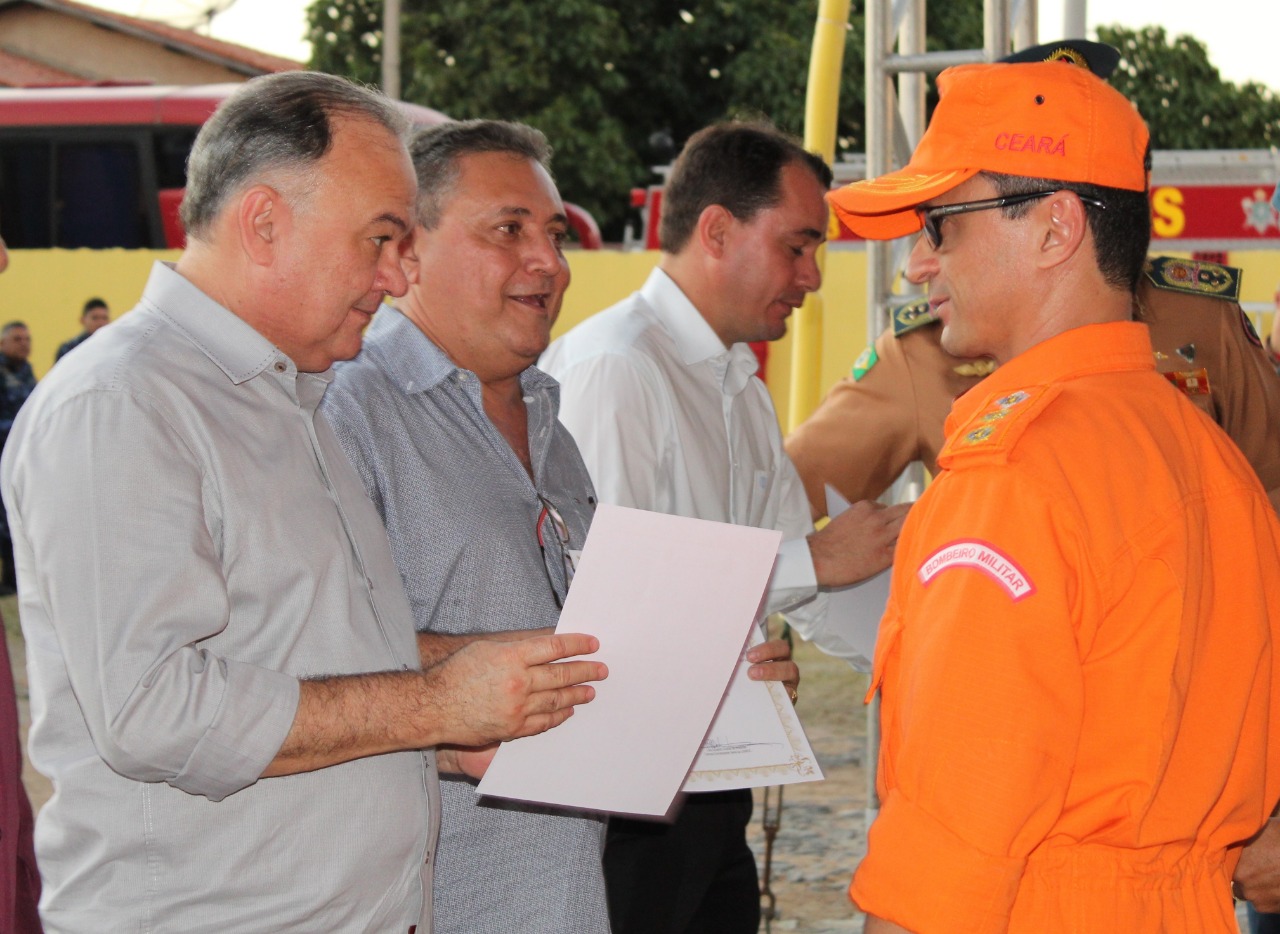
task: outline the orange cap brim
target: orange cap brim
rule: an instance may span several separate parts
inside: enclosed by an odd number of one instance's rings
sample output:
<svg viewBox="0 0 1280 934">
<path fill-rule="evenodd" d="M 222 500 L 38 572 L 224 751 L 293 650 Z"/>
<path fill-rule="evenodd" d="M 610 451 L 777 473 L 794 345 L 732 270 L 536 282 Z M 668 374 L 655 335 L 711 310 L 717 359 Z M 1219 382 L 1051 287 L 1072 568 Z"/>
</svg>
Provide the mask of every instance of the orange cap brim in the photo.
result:
<svg viewBox="0 0 1280 934">
<path fill-rule="evenodd" d="M 826 197 L 840 221 L 856 235 L 869 239 L 891 239 L 918 232 L 922 225 L 914 208 L 960 185 L 978 173 L 979 169 L 962 169 L 931 173 L 913 172 L 908 168 L 869 180 L 860 181 L 828 193 Z"/>
<path fill-rule="evenodd" d="M 1065 67 L 1056 61 L 1019 64 L 978 64 L 955 66 L 937 77 L 940 99 L 929 124 L 907 166 L 878 178 L 856 182 L 828 196 L 836 213 L 849 229 L 866 238 L 883 239 L 909 234 L 921 227 L 914 208 L 960 185 L 981 171 L 1134 191 L 1146 190 L 1145 155 L 1149 139 L 1147 128 L 1131 103 L 1105 82 L 1081 68 Z"/>
</svg>

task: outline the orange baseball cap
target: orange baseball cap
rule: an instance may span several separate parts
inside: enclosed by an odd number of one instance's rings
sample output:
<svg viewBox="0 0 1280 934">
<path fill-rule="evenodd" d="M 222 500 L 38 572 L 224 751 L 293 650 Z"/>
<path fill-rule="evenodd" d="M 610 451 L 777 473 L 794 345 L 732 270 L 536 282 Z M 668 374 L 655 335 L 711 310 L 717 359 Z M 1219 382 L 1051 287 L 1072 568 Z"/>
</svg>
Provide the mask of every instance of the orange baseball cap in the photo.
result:
<svg viewBox="0 0 1280 934">
<path fill-rule="evenodd" d="M 853 232 L 869 239 L 889 239 L 913 233 L 922 227 L 913 208 L 956 187 L 982 171 L 1089 184 L 1135 191 L 1146 191 L 1148 130 L 1137 110 L 1123 95 L 1087 70 L 1051 62 L 962 65 L 942 71 L 938 79 L 940 101 L 924 135 L 906 168 L 876 178 L 853 183 L 826 195 L 839 219 Z"/>
</svg>

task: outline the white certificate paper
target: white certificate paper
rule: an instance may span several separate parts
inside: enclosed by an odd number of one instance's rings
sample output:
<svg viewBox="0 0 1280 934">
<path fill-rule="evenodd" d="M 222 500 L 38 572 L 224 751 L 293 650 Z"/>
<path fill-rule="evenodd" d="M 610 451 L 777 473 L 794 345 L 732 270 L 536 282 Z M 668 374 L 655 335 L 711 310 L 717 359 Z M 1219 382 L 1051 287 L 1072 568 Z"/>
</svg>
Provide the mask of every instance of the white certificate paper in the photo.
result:
<svg viewBox="0 0 1280 934">
<path fill-rule="evenodd" d="M 876 575 L 850 586 L 831 589 L 828 593 L 827 628 L 839 635 L 852 651 L 847 655 L 842 655 L 854 669 L 863 672 L 871 672 L 880 622 L 887 605 L 892 567 Z M 828 514 L 833 519 L 849 508 L 851 504 L 838 492 L 828 484 L 826 490 Z"/>
<path fill-rule="evenodd" d="M 753 681 L 747 675 L 750 665 L 744 658 L 739 665 L 682 790 L 693 792 L 769 786 L 824 779 L 823 775 L 785 688 L 779 681 Z M 763 640 L 758 628 L 753 626 L 749 645 L 759 645 Z"/>
<path fill-rule="evenodd" d="M 575 808 L 651 816 L 665 815 L 686 777 L 737 664 L 771 574 L 781 536 L 778 532 L 604 505 L 597 509 L 557 630 L 597 635 L 602 648 L 593 656 L 609 665 L 608 679 L 595 685 L 597 697 L 555 730 L 502 744 L 479 787 L 481 794 Z"/>
</svg>

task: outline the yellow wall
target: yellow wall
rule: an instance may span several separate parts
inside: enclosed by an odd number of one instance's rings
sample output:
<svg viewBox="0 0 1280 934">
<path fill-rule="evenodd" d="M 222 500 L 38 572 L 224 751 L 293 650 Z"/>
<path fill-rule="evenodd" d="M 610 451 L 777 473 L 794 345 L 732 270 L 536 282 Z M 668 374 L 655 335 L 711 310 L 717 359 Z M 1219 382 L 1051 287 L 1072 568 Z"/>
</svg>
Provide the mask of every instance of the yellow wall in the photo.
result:
<svg viewBox="0 0 1280 934">
<path fill-rule="evenodd" d="M 139 298 L 154 259 L 176 259 L 179 251 L 150 251 L 115 249 L 99 250 L 80 249 L 76 250 L 11 250 L 9 268 L 0 278 L 0 324 L 16 319 L 24 321 L 31 330 L 33 343 L 31 362 L 38 378 L 47 371 L 59 344 L 81 332 L 80 316 L 84 301 L 95 296 L 103 298 L 110 307 L 113 319 L 133 307 Z"/>
<path fill-rule="evenodd" d="M 0 277 L 0 323 L 15 319 L 25 320 L 33 334 L 32 363 L 38 377 L 48 370 L 58 344 L 80 332 L 79 313 L 85 299 L 95 295 L 106 299 L 115 318 L 136 304 L 154 259 L 177 259 L 178 251 L 111 250 L 12 250 L 9 270 Z M 856 250 L 829 250 L 823 295 L 825 303 L 821 381 L 823 392 L 846 373 L 866 343 L 865 293 L 866 289 L 865 252 Z M 605 308 L 637 289 L 657 262 L 659 253 L 607 251 L 574 251 L 570 255 L 573 280 L 554 334 L 558 335 L 596 311 Z M 1246 268 L 1241 299 L 1246 302 L 1270 303 L 1280 276 L 1280 250 L 1230 254 L 1230 263 Z M 767 375 L 779 412 L 786 412 L 791 360 L 790 338 L 784 338 L 771 346 Z M 1259 327 L 1265 334 L 1272 322 L 1259 317 Z"/>
</svg>

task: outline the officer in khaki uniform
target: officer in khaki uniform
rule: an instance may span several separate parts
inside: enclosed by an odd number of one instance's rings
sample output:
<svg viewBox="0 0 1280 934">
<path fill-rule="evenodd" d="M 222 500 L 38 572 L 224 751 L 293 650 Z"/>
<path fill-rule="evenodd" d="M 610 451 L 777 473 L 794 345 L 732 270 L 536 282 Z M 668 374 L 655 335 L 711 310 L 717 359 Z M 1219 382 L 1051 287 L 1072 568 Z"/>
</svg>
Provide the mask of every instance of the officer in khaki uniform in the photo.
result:
<svg viewBox="0 0 1280 934">
<path fill-rule="evenodd" d="M 817 410 L 786 439 L 786 450 L 803 479 L 815 518 L 826 513 L 823 485 L 829 483 L 851 501 L 878 497 L 908 465 L 918 459 L 933 474 L 944 439 L 943 423 L 955 400 L 995 369 L 991 360 L 955 358 L 940 347 L 941 325 L 924 300 L 895 310 L 892 324 L 856 361 L 852 376 L 837 383 Z M 1257 472 L 1273 503 L 1280 509 L 1280 383 L 1253 328 L 1238 304 L 1240 272 L 1232 267 L 1160 257 L 1149 261 L 1137 292 L 1140 319 L 1149 325 L 1157 369 L 1228 433 Z"/>
</svg>

